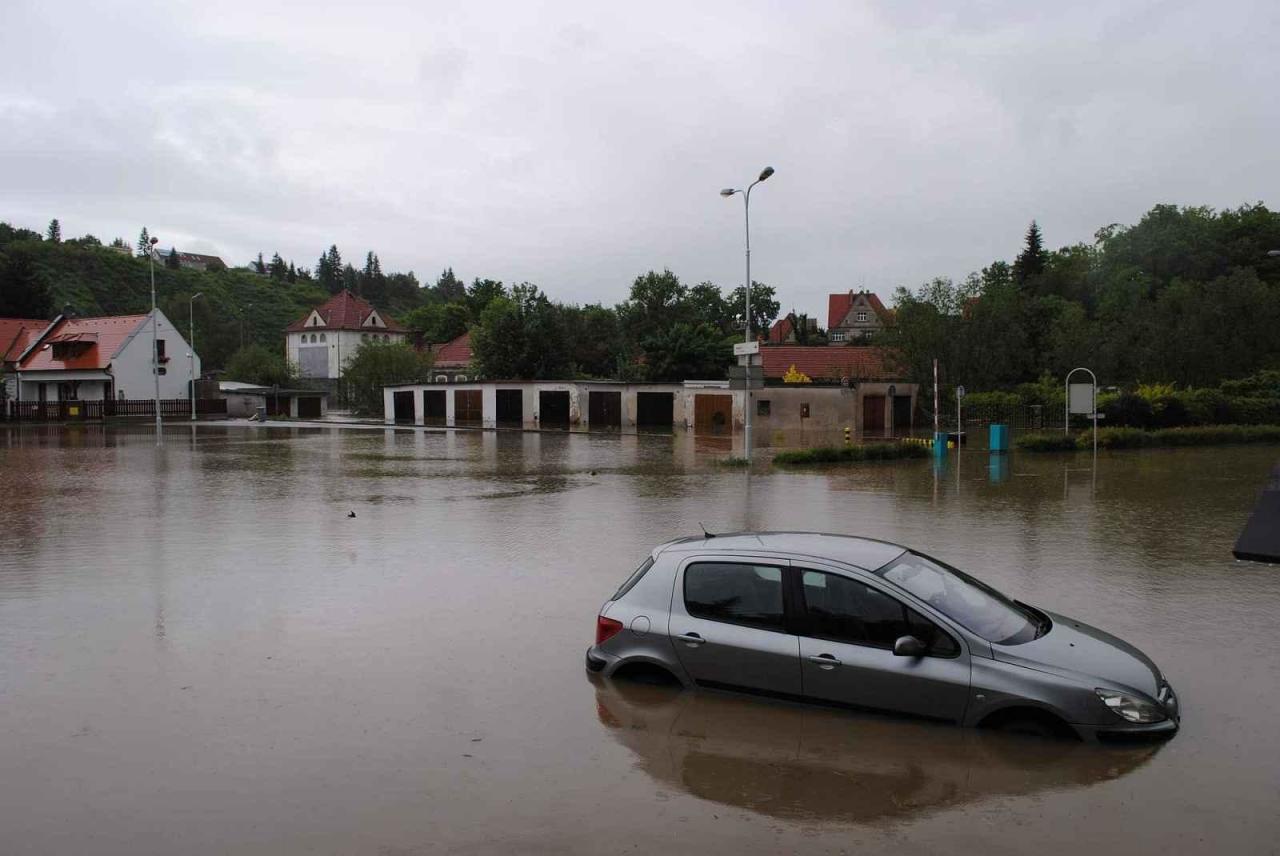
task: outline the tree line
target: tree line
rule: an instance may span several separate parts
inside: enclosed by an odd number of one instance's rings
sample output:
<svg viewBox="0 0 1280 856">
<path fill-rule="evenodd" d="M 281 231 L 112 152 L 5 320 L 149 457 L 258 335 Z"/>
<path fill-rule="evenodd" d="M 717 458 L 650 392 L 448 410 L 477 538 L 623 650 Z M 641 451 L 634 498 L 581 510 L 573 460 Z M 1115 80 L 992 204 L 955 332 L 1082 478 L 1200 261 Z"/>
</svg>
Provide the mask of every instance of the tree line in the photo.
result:
<svg viewBox="0 0 1280 856">
<path fill-rule="evenodd" d="M 896 322 L 877 339 L 895 353 L 901 371 L 912 380 L 931 384 L 933 358 L 938 358 L 945 388 L 960 384 L 971 390 L 1013 389 L 1050 375 L 1058 385 L 1071 368 L 1087 365 L 1105 385 L 1130 386 L 1157 381 L 1199 387 L 1280 367 L 1280 258 L 1268 254 L 1280 249 L 1280 216 L 1259 203 L 1226 210 L 1158 204 L 1134 226 L 1109 225 L 1095 232 L 1094 241 L 1047 251 L 1039 226 L 1033 222 L 1014 262 L 996 261 L 958 282 L 940 277 L 914 290 L 899 288 L 894 295 Z"/>
</svg>

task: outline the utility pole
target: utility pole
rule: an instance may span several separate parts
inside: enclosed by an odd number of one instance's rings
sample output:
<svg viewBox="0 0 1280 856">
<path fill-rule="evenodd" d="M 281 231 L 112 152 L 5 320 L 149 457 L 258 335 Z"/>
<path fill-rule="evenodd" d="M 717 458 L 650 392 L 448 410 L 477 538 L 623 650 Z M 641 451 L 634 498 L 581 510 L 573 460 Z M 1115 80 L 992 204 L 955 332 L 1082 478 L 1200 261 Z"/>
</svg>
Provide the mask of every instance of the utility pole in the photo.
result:
<svg viewBox="0 0 1280 856">
<path fill-rule="evenodd" d="M 160 371 L 158 343 L 158 326 L 155 279 L 154 275 L 155 247 L 159 238 L 151 237 L 149 242 L 148 253 L 150 268 L 151 302 L 152 356 L 154 387 L 154 411 L 157 446 L 161 443 L 162 420 L 160 402 L 160 385 L 159 381 Z"/>
</svg>

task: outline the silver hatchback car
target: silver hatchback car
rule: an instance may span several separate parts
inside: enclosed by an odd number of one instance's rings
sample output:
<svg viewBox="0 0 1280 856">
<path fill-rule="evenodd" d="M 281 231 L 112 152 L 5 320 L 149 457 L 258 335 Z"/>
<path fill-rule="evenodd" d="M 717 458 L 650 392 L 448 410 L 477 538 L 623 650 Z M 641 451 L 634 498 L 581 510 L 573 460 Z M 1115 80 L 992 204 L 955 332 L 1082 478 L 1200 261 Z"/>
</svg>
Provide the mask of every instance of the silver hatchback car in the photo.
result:
<svg viewBox="0 0 1280 856">
<path fill-rule="evenodd" d="M 1032 734 L 1098 740 L 1171 737 L 1179 728 L 1179 703 L 1171 687 L 1156 665 L 1137 648 L 1081 622 L 1009 599 L 991 587 L 935 559 L 895 544 L 866 538 L 798 532 L 737 534 L 680 539 L 657 547 L 599 612 L 595 645 L 586 652 L 587 670 L 610 678 L 625 675 L 672 678 L 683 684 L 893 713 Z"/>
</svg>

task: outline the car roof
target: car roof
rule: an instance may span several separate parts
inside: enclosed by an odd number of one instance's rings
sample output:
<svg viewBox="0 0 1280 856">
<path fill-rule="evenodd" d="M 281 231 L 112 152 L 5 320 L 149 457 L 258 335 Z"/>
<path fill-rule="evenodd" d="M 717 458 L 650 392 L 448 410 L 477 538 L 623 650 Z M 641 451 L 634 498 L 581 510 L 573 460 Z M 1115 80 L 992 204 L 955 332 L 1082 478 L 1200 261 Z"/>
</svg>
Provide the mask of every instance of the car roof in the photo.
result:
<svg viewBox="0 0 1280 856">
<path fill-rule="evenodd" d="M 788 531 L 784 532 L 745 532 L 697 536 L 679 539 L 660 546 L 654 553 L 687 553 L 708 551 L 731 553 L 772 553 L 831 560 L 869 570 L 878 569 L 904 553 L 907 548 L 890 542 L 858 536 L 813 532 Z"/>
</svg>

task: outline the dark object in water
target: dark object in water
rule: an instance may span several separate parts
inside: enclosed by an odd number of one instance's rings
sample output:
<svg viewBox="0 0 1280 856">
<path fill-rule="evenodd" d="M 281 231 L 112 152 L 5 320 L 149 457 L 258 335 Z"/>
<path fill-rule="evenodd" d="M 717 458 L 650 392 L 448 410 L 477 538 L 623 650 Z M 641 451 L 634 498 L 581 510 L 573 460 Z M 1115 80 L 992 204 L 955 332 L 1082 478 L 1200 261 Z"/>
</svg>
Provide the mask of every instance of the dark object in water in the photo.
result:
<svg viewBox="0 0 1280 856">
<path fill-rule="evenodd" d="M 356 518 L 356 513 L 352 509 L 348 514 L 347 516 L 349 519 L 352 518 Z"/>
<path fill-rule="evenodd" d="M 1273 469 L 1260 498 L 1233 549 L 1233 554 L 1237 559 L 1280 564 L 1280 464 Z"/>
</svg>

